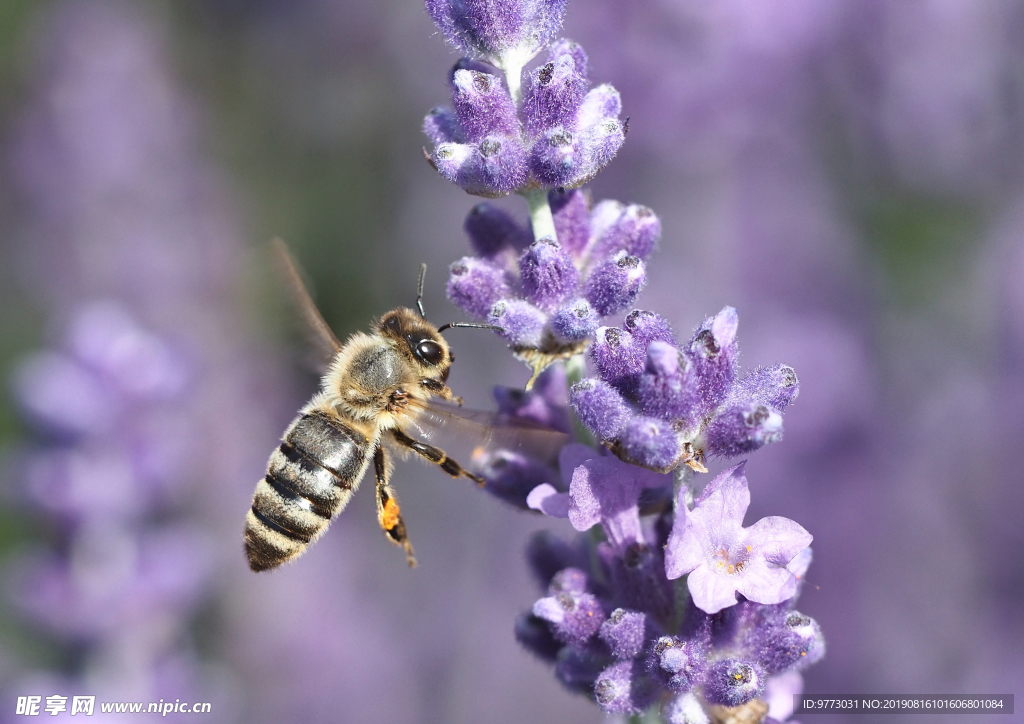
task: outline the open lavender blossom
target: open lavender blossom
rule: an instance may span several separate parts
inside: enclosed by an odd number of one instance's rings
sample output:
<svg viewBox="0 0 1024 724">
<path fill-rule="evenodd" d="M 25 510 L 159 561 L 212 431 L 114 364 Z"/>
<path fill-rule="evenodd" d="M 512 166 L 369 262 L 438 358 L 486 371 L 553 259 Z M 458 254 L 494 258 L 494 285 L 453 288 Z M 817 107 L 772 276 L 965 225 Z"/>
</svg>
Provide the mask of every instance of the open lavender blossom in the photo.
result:
<svg viewBox="0 0 1024 724">
<path fill-rule="evenodd" d="M 711 481 L 690 512 L 681 489 L 674 513 L 664 506 L 651 525 L 643 522 L 641 512 L 659 491 L 670 490 L 673 478 L 632 465 L 582 445 L 568 445 L 562 465 L 574 465 L 568 493 L 541 483 L 529 496 L 531 507 L 556 517 L 565 517 L 581 532 L 599 524 L 605 538 L 590 561 L 580 554 L 586 540 L 574 545 L 542 535 L 531 546 L 531 563 L 548 591 L 516 625 L 518 641 L 541 658 L 556 662 L 556 674 L 571 690 L 587 690 L 607 713 L 636 714 L 660 703 L 666 722 L 710 721 L 705 707 L 750 706 L 764 714 L 768 705 L 759 699 L 776 676 L 791 679 L 824 655 L 824 640 L 816 621 L 793 609 L 809 559 L 811 536 L 799 526 L 783 518 L 767 518 L 744 530 L 740 524 L 750 499 L 741 463 Z M 689 571 L 689 589 L 673 589 L 670 580 Z"/>
<path fill-rule="evenodd" d="M 472 194 L 488 197 L 558 188 L 576 188 L 594 177 L 615 155 L 625 139 L 627 125 L 619 120 L 621 102 L 618 92 L 607 83 L 589 90 L 586 53 L 577 43 L 564 39 L 550 43 L 561 24 L 564 1 L 529 0 L 501 3 L 473 0 L 456 4 L 439 0 L 427 0 L 427 11 L 450 43 L 481 60 L 462 58 L 451 72 L 452 108 L 435 107 L 424 120 L 423 130 L 435 147 L 426 157 L 442 176 Z M 529 72 L 524 84 L 522 75 L 525 64 L 543 47 L 548 47 L 547 62 Z"/>
<path fill-rule="evenodd" d="M 796 594 L 797 578 L 786 567 L 799 553 L 810 545 L 813 537 L 798 524 L 788 519 L 775 516 L 762 519 L 749 528 L 742 528 L 742 520 L 751 500 L 744 471 L 744 462 L 721 473 L 708 484 L 693 508 L 690 512 L 682 498 L 676 503 L 677 516 L 665 550 L 667 577 L 672 580 L 688 574 L 688 588 L 696 606 L 708 613 L 713 614 L 736 603 L 736 592 L 750 600 L 764 604 L 778 604 Z"/>
<path fill-rule="evenodd" d="M 730 306 L 702 322 L 685 345 L 677 345 L 667 323 L 655 313 L 637 310 L 628 315 L 622 327 L 600 327 L 589 353 L 598 377 L 581 380 L 571 389 L 571 403 L 580 420 L 622 459 L 665 473 L 684 463 L 702 473 L 704 456 L 730 458 L 749 453 L 782 438 L 782 411 L 796 398 L 800 386 L 794 369 L 784 364 L 758 368 L 739 378 L 737 340 L 738 313 Z"/>
</svg>

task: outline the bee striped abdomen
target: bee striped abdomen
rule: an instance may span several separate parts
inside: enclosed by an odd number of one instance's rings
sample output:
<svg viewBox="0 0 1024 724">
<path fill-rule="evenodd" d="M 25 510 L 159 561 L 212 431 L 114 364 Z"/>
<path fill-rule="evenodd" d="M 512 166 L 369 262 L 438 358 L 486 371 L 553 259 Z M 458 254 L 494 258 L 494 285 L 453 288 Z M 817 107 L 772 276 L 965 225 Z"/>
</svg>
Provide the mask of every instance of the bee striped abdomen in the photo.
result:
<svg viewBox="0 0 1024 724">
<path fill-rule="evenodd" d="M 333 517 L 347 504 L 369 461 L 369 442 L 363 435 L 324 413 L 315 411 L 298 417 L 285 433 L 283 442 L 271 456 L 266 475 L 257 486 L 251 509 L 246 519 L 245 541 L 250 567 L 257 571 L 275 567 L 298 555 L 323 532 Z"/>
</svg>

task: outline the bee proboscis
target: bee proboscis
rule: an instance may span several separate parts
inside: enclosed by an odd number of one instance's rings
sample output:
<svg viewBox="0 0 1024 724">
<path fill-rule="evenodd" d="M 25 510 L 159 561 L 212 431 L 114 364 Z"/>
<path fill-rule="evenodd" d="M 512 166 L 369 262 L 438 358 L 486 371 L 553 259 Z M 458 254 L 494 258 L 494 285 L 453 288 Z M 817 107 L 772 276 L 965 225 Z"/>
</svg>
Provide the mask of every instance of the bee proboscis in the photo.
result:
<svg viewBox="0 0 1024 724">
<path fill-rule="evenodd" d="M 499 427 L 513 429 L 519 425 L 490 414 L 459 410 L 460 403 L 446 383 L 453 355 L 441 332 L 450 327 L 487 325 L 451 324 L 436 327 L 425 318 L 422 305 L 423 266 L 415 310 L 401 307 L 388 311 L 373 326 L 370 333 L 356 332 L 342 345 L 313 303 L 282 241 L 274 244 L 297 300 L 312 331 L 333 358 L 317 392 L 288 427 L 278 448 L 272 452 L 265 477 L 258 482 L 251 507 L 246 517 L 245 542 L 249 565 L 255 572 L 274 568 L 300 555 L 320 535 L 348 503 L 371 463 L 375 472 L 378 522 L 391 541 L 404 548 L 409 566 L 417 564 L 396 497 L 389 483 L 393 467 L 389 447 L 415 453 L 455 477 L 465 477 L 483 486 L 485 480 L 445 454 L 442 449 L 414 437 L 409 431 L 448 427 L 463 435 L 475 435 L 484 447 L 496 439 Z M 557 451 L 566 436 L 554 431 L 524 426 L 514 434 L 517 439 L 533 438 L 532 447 Z"/>
</svg>

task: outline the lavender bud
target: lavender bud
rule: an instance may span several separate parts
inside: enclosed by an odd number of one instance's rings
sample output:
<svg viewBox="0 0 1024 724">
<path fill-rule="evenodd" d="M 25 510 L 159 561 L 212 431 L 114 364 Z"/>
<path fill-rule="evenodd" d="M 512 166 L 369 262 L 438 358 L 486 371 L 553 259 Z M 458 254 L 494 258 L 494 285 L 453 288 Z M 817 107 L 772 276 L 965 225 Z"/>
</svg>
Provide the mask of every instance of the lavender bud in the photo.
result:
<svg viewBox="0 0 1024 724">
<path fill-rule="evenodd" d="M 478 472 L 486 481 L 485 490 L 496 497 L 523 509 L 527 509 L 527 495 L 538 485 L 548 480 L 557 478 L 554 472 L 536 460 L 520 453 L 502 449 L 487 453 L 479 464 Z"/>
<path fill-rule="evenodd" d="M 646 611 L 661 619 L 670 618 L 673 610 L 674 598 L 671 587 L 665 576 L 664 556 L 662 550 L 639 541 L 633 541 L 624 546 L 614 546 L 608 543 L 600 543 L 596 551 L 610 577 L 613 589 L 617 591 L 619 603 L 628 607 Z"/>
<path fill-rule="evenodd" d="M 616 438 L 631 416 L 632 412 L 618 391 L 603 380 L 587 378 L 574 385 L 570 394 L 570 402 L 581 422 L 597 436 L 599 440 L 611 440 Z"/>
<path fill-rule="evenodd" d="M 639 375 L 642 371 L 645 363 L 646 345 L 641 349 L 630 333 L 615 327 L 600 327 L 595 333 L 595 341 L 591 348 L 590 353 L 601 379 L 615 387 L 626 396 L 634 392 Z"/>
<path fill-rule="evenodd" d="M 568 567 L 557 572 L 551 581 L 548 587 L 549 596 L 556 596 L 560 593 L 582 594 L 587 591 L 588 583 L 588 577 L 586 573 L 579 568 L 573 567 Z"/>
<path fill-rule="evenodd" d="M 581 139 L 579 144 L 586 160 L 585 164 L 572 184 L 577 186 L 586 183 L 599 173 L 615 156 L 625 141 L 625 127 L 616 119 L 605 119 L 590 127 L 580 128 Z"/>
<path fill-rule="evenodd" d="M 500 70 L 493 65 L 489 63 L 467 57 L 461 57 L 453 66 L 449 72 L 448 79 L 449 84 L 454 90 L 455 78 L 455 74 L 461 70 L 477 71 L 498 77 Z"/>
<path fill-rule="evenodd" d="M 645 347 L 654 340 L 659 340 L 674 346 L 676 343 L 674 334 L 667 320 L 656 313 L 644 310 L 634 310 L 627 315 L 623 326 L 633 337 L 637 342 Z"/>
<path fill-rule="evenodd" d="M 576 127 L 581 137 L 586 160 L 586 167 L 582 168 L 576 185 L 583 183 L 598 173 L 615 155 L 624 142 L 626 129 L 617 119 L 621 108 L 621 102 L 618 92 L 611 86 L 606 84 L 591 90 L 586 96 L 577 116 Z"/>
<path fill-rule="evenodd" d="M 625 208 L 619 218 L 604 233 L 596 243 L 594 254 L 596 258 L 604 258 L 612 255 L 619 251 L 624 251 L 645 260 L 654 249 L 661 234 L 661 222 L 652 210 L 644 206 L 632 204 Z"/>
<path fill-rule="evenodd" d="M 528 300 L 542 309 L 552 311 L 567 297 L 575 291 L 579 283 L 579 273 L 570 256 L 559 247 L 558 242 L 545 238 L 537 241 L 524 251 L 519 260 L 519 268 L 524 292 Z"/>
<path fill-rule="evenodd" d="M 548 59 L 553 61 L 559 57 L 565 55 L 571 56 L 574 62 L 576 72 L 581 76 L 586 77 L 588 68 L 588 58 L 586 53 L 580 44 L 574 41 L 565 38 L 561 38 L 553 43 L 550 48 Z"/>
<path fill-rule="evenodd" d="M 588 192 L 579 188 L 568 191 L 555 189 L 549 192 L 548 197 L 554 220 L 558 240 L 563 249 L 578 258 L 589 243 L 590 225 L 589 215 L 590 199 Z"/>
<path fill-rule="evenodd" d="M 588 277 L 584 286 L 584 293 L 599 315 L 603 317 L 621 312 L 634 301 L 646 282 L 645 265 L 641 259 L 624 251 L 620 251 L 594 269 Z"/>
<path fill-rule="evenodd" d="M 704 697 L 709 703 L 732 707 L 743 705 L 761 694 L 764 689 L 766 676 L 763 669 L 756 663 L 729 658 L 720 660 L 711 664 L 704 679 Z"/>
<path fill-rule="evenodd" d="M 689 424 L 691 415 L 699 401 L 699 392 L 690 360 L 672 345 L 662 341 L 652 341 L 647 350 L 647 363 L 645 371 L 639 378 L 638 389 L 638 399 L 644 414 L 670 421 L 684 420 Z"/>
<path fill-rule="evenodd" d="M 767 406 L 754 402 L 728 403 L 706 428 L 707 452 L 712 455 L 727 457 L 733 457 L 755 451 L 765 445 L 781 440 L 783 428 L 781 415 Z"/>
<path fill-rule="evenodd" d="M 544 588 L 548 587 L 555 574 L 568 567 L 578 567 L 587 563 L 587 555 L 579 549 L 579 545 L 571 544 L 549 531 L 541 530 L 532 536 L 526 548 L 526 555 L 527 561 L 535 576 Z"/>
<path fill-rule="evenodd" d="M 595 681 L 607 662 L 607 658 L 589 650 L 582 650 L 566 645 L 557 655 L 555 669 L 556 678 L 569 690 L 588 695 L 592 694 Z"/>
<path fill-rule="evenodd" d="M 489 203 L 485 202 L 476 205 L 467 216 L 464 223 L 464 229 L 469 237 L 472 248 L 479 256 L 492 257 L 507 249 L 522 250 L 532 242 L 531 232 L 505 211 Z"/>
<path fill-rule="evenodd" d="M 505 279 L 505 272 L 490 262 L 472 257 L 464 257 L 449 266 L 450 275 L 447 287 L 447 296 L 457 306 L 468 315 L 478 319 L 485 319 L 497 301 L 509 295 L 510 291 Z"/>
<path fill-rule="evenodd" d="M 825 655 L 825 642 L 820 627 L 815 620 L 796 611 L 791 611 L 780 617 L 771 617 L 763 625 L 756 628 L 748 635 L 746 648 L 752 657 L 762 665 L 768 674 L 776 674 L 790 669 L 801 670 L 819 661 Z"/>
<path fill-rule="evenodd" d="M 682 454 L 682 445 L 670 423 L 654 418 L 637 416 L 630 420 L 620 434 L 619 441 L 624 451 L 631 460 L 645 467 L 655 470 L 664 470 L 671 469 Z"/>
<path fill-rule="evenodd" d="M 675 693 L 684 693 L 692 689 L 700 680 L 707 665 L 704 649 L 695 641 L 687 640 L 672 636 L 663 636 L 657 640 L 647 656 L 647 668 L 666 688 Z"/>
<path fill-rule="evenodd" d="M 435 107 L 426 116 L 423 123 L 423 131 L 435 146 L 447 143 L 465 143 L 466 139 L 462 129 L 459 125 L 454 113 L 451 109 L 442 107 Z"/>
<path fill-rule="evenodd" d="M 533 614 L 551 624 L 555 637 L 564 643 L 578 647 L 582 646 L 596 634 L 605 619 L 604 613 L 598 600 L 591 594 L 565 591 L 552 596 L 540 599 L 534 605 L 532 610 Z"/>
<path fill-rule="evenodd" d="M 579 298 L 563 306 L 552 315 L 551 322 L 552 331 L 560 338 L 567 341 L 581 340 L 593 336 L 600 324 L 600 318 L 586 299 Z"/>
<path fill-rule="evenodd" d="M 514 630 L 516 640 L 528 650 L 542 660 L 554 662 L 562 646 L 555 638 L 547 622 L 525 611 L 516 618 Z"/>
<path fill-rule="evenodd" d="M 795 371 L 792 367 L 782 364 L 778 364 L 770 367 L 759 367 L 749 373 L 737 383 L 733 394 L 737 397 L 741 397 L 761 403 L 781 412 L 796 398 L 799 392 L 799 381 Z"/>
<path fill-rule="evenodd" d="M 609 648 L 615 658 L 621 660 L 635 658 L 643 650 L 648 634 L 649 624 L 646 614 L 621 608 L 616 608 L 602 625 L 599 631 L 599 636 Z"/>
<path fill-rule="evenodd" d="M 515 0 L 497 3 L 484 0 L 426 0 L 426 10 L 447 41 L 464 53 L 479 55 L 500 62 L 507 55 L 529 58 L 540 48 L 551 41 L 561 26 L 567 0 Z"/>
<path fill-rule="evenodd" d="M 543 130 L 559 126 L 573 129 L 576 114 L 583 101 L 586 84 L 585 78 L 577 72 L 573 56 L 566 54 L 558 57 L 534 70 L 529 76 L 524 88 L 523 101 L 523 112 L 527 134 L 532 137 L 540 134 Z"/>
<path fill-rule="evenodd" d="M 698 328 L 687 348 L 694 365 L 694 370 L 697 377 L 702 399 L 701 415 L 708 413 L 725 400 L 736 378 L 738 351 L 736 336 L 738 317 L 736 310 L 731 307 L 726 307 L 714 317 L 709 318 Z"/>
<path fill-rule="evenodd" d="M 495 386 L 493 392 L 500 414 L 534 422 L 544 427 L 568 433 L 571 429 L 568 404 L 568 387 L 564 367 L 552 366 L 539 375 L 531 391 L 501 386 Z"/>
<path fill-rule="evenodd" d="M 454 73 L 452 98 L 455 114 L 469 141 L 476 143 L 490 135 L 510 136 L 518 130 L 518 122 L 515 105 L 499 77 L 474 70 L 459 70 Z"/>
<path fill-rule="evenodd" d="M 593 209 L 590 215 L 590 237 L 596 240 L 601 238 L 615 223 L 619 219 L 626 205 L 619 201 L 611 199 L 606 199 L 599 202 Z"/>
<path fill-rule="evenodd" d="M 603 120 L 616 119 L 622 110 L 620 93 L 610 84 L 602 84 L 589 91 L 586 95 L 578 113 L 578 122 L 581 129 L 592 126 Z"/>
<path fill-rule="evenodd" d="M 666 724 L 709 724 L 710 720 L 696 696 L 691 693 L 674 696 L 665 705 L 662 712 Z"/>
<path fill-rule="evenodd" d="M 559 126 L 544 131 L 533 144 L 529 160 L 530 169 L 539 181 L 547 187 L 571 187 L 580 185 L 577 181 L 585 167 L 585 154 L 575 134 L 565 127 Z"/>
<path fill-rule="evenodd" d="M 478 168 L 477 175 L 482 191 L 472 191 L 470 186 L 462 186 L 468 191 L 482 195 L 507 194 L 523 186 L 528 178 L 528 172 L 526 151 L 515 136 L 500 136 L 492 135 L 482 140 L 477 147 Z"/>
<path fill-rule="evenodd" d="M 525 184 L 528 177 L 527 154 L 515 136 L 501 136 L 493 135 L 485 138 L 476 145 L 452 143 L 444 143 L 436 147 L 432 158 L 439 173 L 471 194 L 492 197 L 506 195 Z"/>
<path fill-rule="evenodd" d="M 641 667 L 635 661 L 627 660 L 615 663 L 602 671 L 595 681 L 593 690 L 595 701 L 605 713 L 635 714 L 641 712 L 652 704 L 657 696 L 657 688 L 649 678 L 645 676 Z"/>
<path fill-rule="evenodd" d="M 512 344 L 530 347 L 536 347 L 540 345 L 542 333 L 548 317 L 540 310 L 523 300 L 511 299 L 505 299 L 494 304 L 488 316 L 488 323 L 500 326 L 503 330 L 500 334 Z"/>
</svg>

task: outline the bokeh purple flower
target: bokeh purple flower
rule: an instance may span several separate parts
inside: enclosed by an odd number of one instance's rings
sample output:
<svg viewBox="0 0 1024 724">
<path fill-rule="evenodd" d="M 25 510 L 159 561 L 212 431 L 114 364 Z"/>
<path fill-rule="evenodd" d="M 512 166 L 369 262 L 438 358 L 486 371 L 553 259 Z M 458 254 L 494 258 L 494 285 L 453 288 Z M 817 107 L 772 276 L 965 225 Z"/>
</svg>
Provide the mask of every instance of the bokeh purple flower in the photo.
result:
<svg viewBox="0 0 1024 724">
<path fill-rule="evenodd" d="M 40 50 L 31 79 L 31 94 L 8 147 L 12 187 L 19 197 L 19 266 L 31 272 L 30 295 L 51 320 L 54 335 L 40 350 L 23 356 L 12 374 L 12 392 L 25 424 L 26 438 L 15 448 L 3 480 L 10 508 L 48 532 L 29 538 L 8 564 L 5 593 L 25 630 L 50 643 L 62 668 L 58 677 L 40 659 L 12 660 L 2 688 L 11 695 L 88 693 L 103 700 L 221 700 L 223 716 L 230 716 L 229 683 L 212 676 L 191 635 L 197 620 L 214 599 L 238 551 L 238 530 L 225 531 L 216 514 L 220 500 L 240 483 L 251 486 L 243 461 L 266 439 L 267 412 L 278 405 L 273 393 L 254 406 L 231 380 L 247 380 L 259 366 L 270 383 L 280 374 L 240 333 L 231 296 L 239 278 L 240 237 L 222 186 L 200 153 L 195 108 L 173 79 L 164 32 L 145 11 L 114 2 L 57 3 L 43 11 L 34 41 Z M 223 423 L 225 413 L 247 418 L 228 430 Z M 5 697 L 4 720 L 15 710 Z"/>
</svg>

